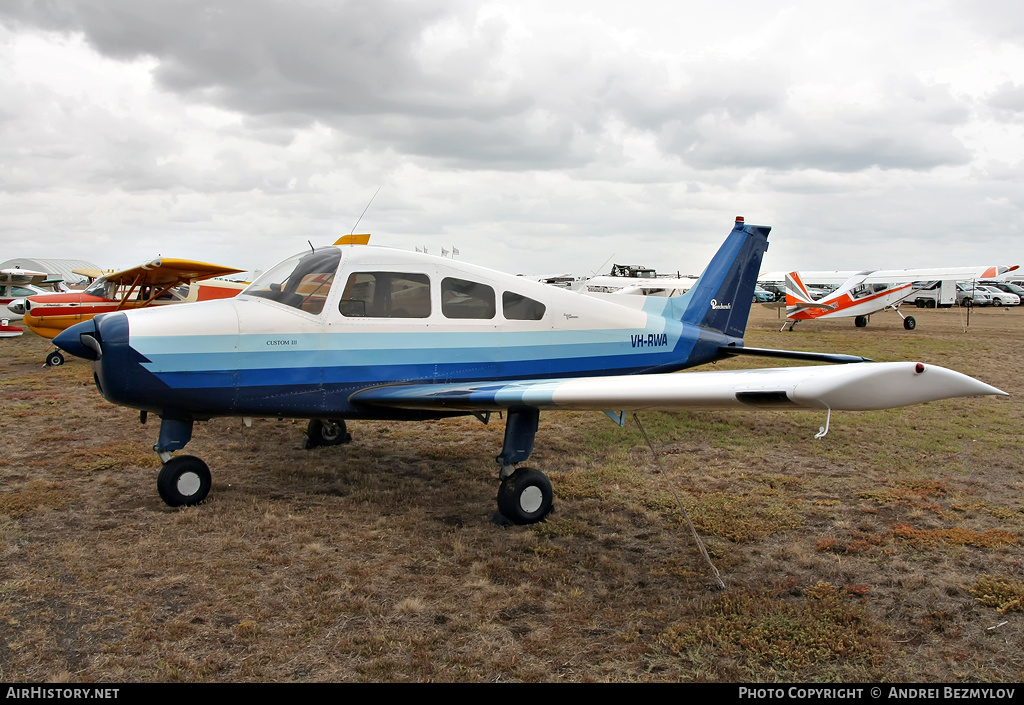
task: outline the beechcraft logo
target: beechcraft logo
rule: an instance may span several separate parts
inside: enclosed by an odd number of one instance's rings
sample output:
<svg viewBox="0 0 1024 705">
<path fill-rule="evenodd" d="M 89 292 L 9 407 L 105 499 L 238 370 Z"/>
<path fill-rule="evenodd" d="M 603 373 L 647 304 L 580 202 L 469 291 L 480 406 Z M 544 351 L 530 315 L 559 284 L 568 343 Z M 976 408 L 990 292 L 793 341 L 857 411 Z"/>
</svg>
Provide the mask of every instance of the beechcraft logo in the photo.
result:
<svg viewBox="0 0 1024 705">
<path fill-rule="evenodd" d="M 713 310 L 731 310 L 731 303 L 727 303 L 719 304 L 716 299 L 712 299 L 710 303 Z"/>
</svg>

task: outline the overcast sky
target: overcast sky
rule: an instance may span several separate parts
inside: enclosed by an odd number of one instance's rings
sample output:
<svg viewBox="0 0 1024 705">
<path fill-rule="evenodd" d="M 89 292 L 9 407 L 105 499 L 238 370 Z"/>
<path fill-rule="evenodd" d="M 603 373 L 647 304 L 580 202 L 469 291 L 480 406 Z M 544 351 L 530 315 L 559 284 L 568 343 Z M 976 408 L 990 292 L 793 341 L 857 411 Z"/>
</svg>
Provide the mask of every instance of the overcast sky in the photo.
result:
<svg viewBox="0 0 1024 705">
<path fill-rule="evenodd" d="M 161 254 L 259 270 L 312 244 L 328 244 L 350 231 L 376 190 L 380 191 L 355 231 L 372 233 L 374 243 L 407 249 L 459 247 L 460 259 L 514 273 L 592 272 L 610 259 L 692 274 L 701 271 L 738 216 L 773 227 L 763 269 L 835 269 L 1024 263 L 1024 4 L 985 0 L 850 2 L 519 0 L 486 3 L 455 0 L 241 0 L 150 2 L 143 0 L 3 0 L 0 11 L 0 257 L 83 258 L 103 267 L 128 267 Z"/>
</svg>

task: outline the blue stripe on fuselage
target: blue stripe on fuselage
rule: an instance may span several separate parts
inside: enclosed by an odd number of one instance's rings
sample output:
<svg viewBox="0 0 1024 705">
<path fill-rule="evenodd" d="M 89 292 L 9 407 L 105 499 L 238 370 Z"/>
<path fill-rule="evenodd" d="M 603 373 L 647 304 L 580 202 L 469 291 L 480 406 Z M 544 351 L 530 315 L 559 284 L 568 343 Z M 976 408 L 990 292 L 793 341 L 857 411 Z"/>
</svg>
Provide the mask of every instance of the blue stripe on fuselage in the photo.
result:
<svg viewBox="0 0 1024 705">
<path fill-rule="evenodd" d="M 353 406 L 348 400 L 352 393 L 370 387 L 407 382 L 502 382 L 514 380 L 666 372 L 717 359 L 719 346 L 730 342 L 718 333 L 660 318 L 645 329 L 534 332 L 326 333 L 295 335 L 195 336 L 132 336 L 131 345 L 139 356 L 139 370 L 153 381 L 125 389 L 118 403 L 160 411 L 150 400 L 159 398 L 164 409 L 188 411 L 198 419 L 205 414 L 358 417 L 377 417 L 381 411 Z M 288 346 L 266 346 L 266 340 L 289 340 Z M 401 409 L 384 412 L 400 418 Z M 645 345 L 636 345 L 635 337 L 642 337 Z"/>
<path fill-rule="evenodd" d="M 244 378 L 256 379 L 261 372 L 291 369 L 317 370 L 332 369 L 334 377 L 345 376 L 344 370 L 352 368 L 354 378 L 365 379 L 365 375 L 355 370 L 369 368 L 405 370 L 392 378 L 439 379 L 449 375 L 439 370 L 473 367 L 491 368 L 499 375 L 502 368 L 511 368 L 509 375 L 519 377 L 530 374 L 529 369 L 550 368 L 552 375 L 567 370 L 603 370 L 609 368 L 643 368 L 689 357 L 696 334 L 684 335 L 681 323 L 660 319 L 661 325 L 637 330 L 564 331 L 530 332 L 332 333 L 293 335 L 196 336 L 133 337 L 132 346 L 149 361 L 143 367 L 160 377 L 175 373 L 201 374 L 208 371 L 238 370 Z"/>
</svg>

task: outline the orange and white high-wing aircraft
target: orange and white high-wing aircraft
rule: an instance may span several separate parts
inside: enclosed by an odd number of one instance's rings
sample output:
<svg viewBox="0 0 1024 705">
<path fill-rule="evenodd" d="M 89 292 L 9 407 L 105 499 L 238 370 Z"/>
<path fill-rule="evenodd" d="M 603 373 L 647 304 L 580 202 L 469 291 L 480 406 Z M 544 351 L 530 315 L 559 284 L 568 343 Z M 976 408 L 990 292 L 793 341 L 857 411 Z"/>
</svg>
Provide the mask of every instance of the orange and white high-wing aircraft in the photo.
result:
<svg viewBox="0 0 1024 705">
<path fill-rule="evenodd" d="M 896 311 L 903 319 L 905 330 L 916 329 L 916 320 L 911 316 L 904 316 L 899 310 L 899 305 L 915 291 L 914 282 L 934 282 L 942 280 L 968 280 L 993 278 L 1019 267 L 1015 266 L 993 266 L 932 268 L 893 270 L 872 270 L 857 272 L 791 272 L 786 275 L 786 300 L 790 331 L 801 320 L 854 317 L 856 327 L 866 327 L 869 314 L 888 309 Z M 816 300 L 810 294 L 804 280 L 815 283 L 843 282 L 834 291 Z"/>
<path fill-rule="evenodd" d="M 225 281 L 208 281 L 213 278 L 238 273 L 244 270 L 207 263 L 181 259 L 161 258 L 121 271 L 108 273 L 98 278 L 84 291 L 35 296 L 25 298 L 23 324 L 39 335 L 51 339 L 67 328 L 102 313 L 153 306 L 227 298 L 237 295 L 248 284 Z M 46 365 L 58 365 L 63 363 L 63 357 L 58 350 L 47 354 Z"/>
</svg>

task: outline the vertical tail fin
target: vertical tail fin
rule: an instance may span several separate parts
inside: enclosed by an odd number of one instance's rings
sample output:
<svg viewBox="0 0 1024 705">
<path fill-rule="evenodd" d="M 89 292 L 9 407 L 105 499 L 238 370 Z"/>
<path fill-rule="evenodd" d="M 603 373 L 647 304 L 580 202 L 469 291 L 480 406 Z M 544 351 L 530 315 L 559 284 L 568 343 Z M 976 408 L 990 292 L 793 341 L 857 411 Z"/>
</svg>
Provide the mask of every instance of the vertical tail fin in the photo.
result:
<svg viewBox="0 0 1024 705">
<path fill-rule="evenodd" d="M 746 225 L 742 217 L 738 215 L 733 229 L 696 283 L 684 296 L 673 299 L 671 314 L 684 322 L 719 331 L 729 336 L 742 337 L 745 330 L 763 254 L 768 248 L 767 238 L 771 228 L 767 226 Z"/>
<path fill-rule="evenodd" d="M 785 276 L 785 312 L 787 316 L 802 308 L 806 308 L 814 305 L 814 298 L 808 290 L 804 283 L 800 278 L 800 274 L 796 272 L 792 272 Z"/>
<path fill-rule="evenodd" d="M 801 279 L 798 272 L 794 271 L 786 275 L 786 303 L 788 309 L 802 305 L 814 304 L 813 298 L 804 284 Z"/>
</svg>

